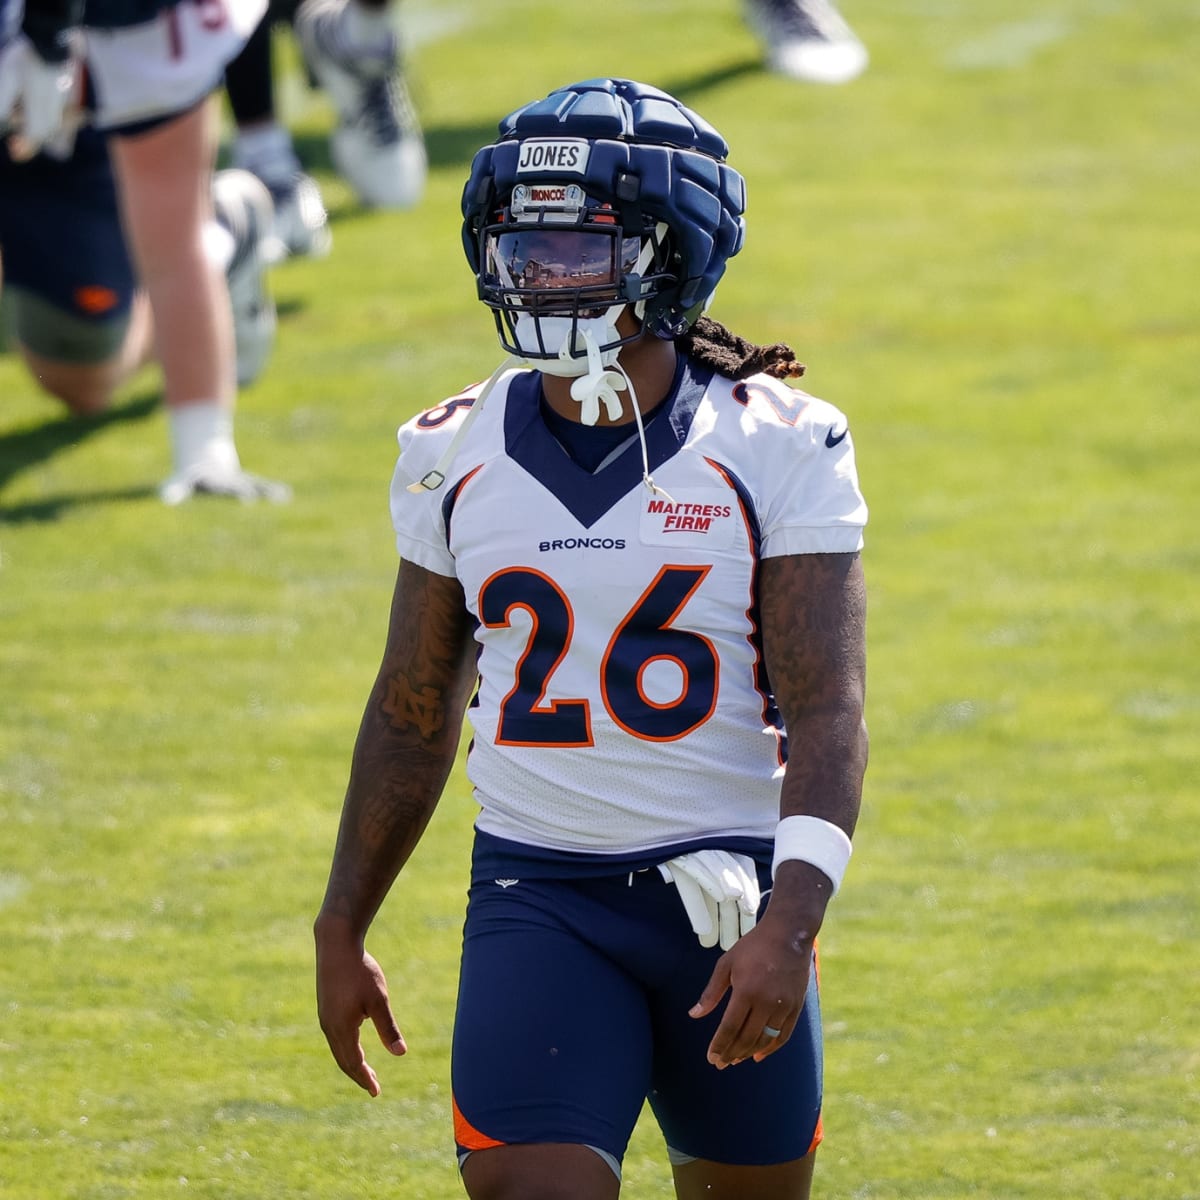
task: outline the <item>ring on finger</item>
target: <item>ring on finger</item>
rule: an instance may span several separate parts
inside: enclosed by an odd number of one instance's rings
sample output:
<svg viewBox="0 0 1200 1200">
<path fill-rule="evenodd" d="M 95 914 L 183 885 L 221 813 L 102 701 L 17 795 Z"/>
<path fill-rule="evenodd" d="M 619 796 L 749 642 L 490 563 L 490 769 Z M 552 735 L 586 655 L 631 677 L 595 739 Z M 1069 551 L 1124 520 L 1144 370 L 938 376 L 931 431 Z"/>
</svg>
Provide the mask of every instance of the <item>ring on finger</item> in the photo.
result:
<svg viewBox="0 0 1200 1200">
<path fill-rule="evenodd" d="M 765 1025 L 762 1031 L 763 1035 L 771 1039 L 778 1038 L 781 1034 L 782 1030 Z"/>
</svg>

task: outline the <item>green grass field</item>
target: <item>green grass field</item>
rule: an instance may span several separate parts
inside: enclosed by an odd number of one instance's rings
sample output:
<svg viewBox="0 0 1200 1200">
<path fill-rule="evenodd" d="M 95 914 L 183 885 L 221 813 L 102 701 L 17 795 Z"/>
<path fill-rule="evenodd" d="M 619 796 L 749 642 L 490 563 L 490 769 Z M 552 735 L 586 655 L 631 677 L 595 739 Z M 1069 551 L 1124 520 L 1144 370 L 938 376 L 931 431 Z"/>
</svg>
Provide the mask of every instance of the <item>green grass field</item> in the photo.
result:
<svg viewBox="0 0 1200 1200">
<path fill-rule="evenodd" d="M 827 1133 L 815 1189 L 822 1199 L 1181 1200 L 1200 1198 L 1200 888 L 1196 863 L 1200 705 L 1197 470 L 1200 361 L 1200 16 L 1186 0 L 845 1 L 843 9 L 873 52 L 868 74 L 843 89 L 788 84 L 758 70 L 756 46 L 729 0 L 494 5 L 403 1 L 414 37 L 411 70 L 433 164 L 426 201 L 411 214 L 362 213 L 328 167 L 326 102 L 289 76 L 283 97 L 334 213 L 335 249 L 325 262 L 285 262 L 271 276 L 282 319 L 272 369 L 240 398 L 239 445 L 248 468 L 292 483 L 290 506 L 161 505 L 153 493 L 169 462 L 156 373 L 139 377 L 107 420 L 74 424 L 37 392 L 14 357 L 0 355 L 0 1194 L 9 1199 L 430 1200 L 459 1196 L 449 1128 L 448 1053 L 472 803 L 461 770 L 368 943 L 384 964 L 411 1054 L 400 1062 L 374 1049 L 385 1092 L 372 1102 L 337 1073 L 314 1020 L 310 925 L 324 885 L 354 734 L 382 644 L 395 561 L 386 501 L 398 423 L 489 372 L 500 356 L 459 247 L 457 204 L 470 156 L 508 109 L 563 82 L 603 73 L 636 76 L 673 90 L 722 129 L 750 186 L 749 241 L 721 288 L 713 313 L 755 340 L 789 339 L 810 367 L 805 386 L 850 412 L 872 516 L 865 559 L 871 591 L 871 763 L 854 863 L 823 934 Z M 640 1200 L 672 1195 L 658 1132 L 644 1120 L 627 1157 L 625 1195 Z"/>
</svg>

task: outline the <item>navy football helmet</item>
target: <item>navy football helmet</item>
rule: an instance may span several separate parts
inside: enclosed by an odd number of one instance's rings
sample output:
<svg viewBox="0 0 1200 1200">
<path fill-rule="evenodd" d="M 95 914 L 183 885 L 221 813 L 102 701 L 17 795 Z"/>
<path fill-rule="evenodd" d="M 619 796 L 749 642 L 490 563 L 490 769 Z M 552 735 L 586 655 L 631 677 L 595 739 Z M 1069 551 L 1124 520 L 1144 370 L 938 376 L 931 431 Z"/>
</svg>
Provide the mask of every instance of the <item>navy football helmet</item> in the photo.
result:
<svg viewBox="0 0 1200 1200">
<path fill-rule="evenodd" d="M 511 352 L 534 358 L 551 358 L 556 347 L 542 345 L 535 353 L 516 335 L 520 318 L 568 317 L 573 323 L 633 304 L 644 329 L 667 340 L 679 336 L 696 320 L 744 239 L 745 182 L 726 162 L 728 147 L 721 135 L 699 116 L 662 90 L 626 79 L 594 79 L 565 86 L 513 112 L 500 123 L 498 140 L 477 152 L 462 197 L 464 250 L 477 279 L 479 297 L 493 310 L 502 344 Z M 606 351 L 642 335 L 615 336 Z"/>
</svg>

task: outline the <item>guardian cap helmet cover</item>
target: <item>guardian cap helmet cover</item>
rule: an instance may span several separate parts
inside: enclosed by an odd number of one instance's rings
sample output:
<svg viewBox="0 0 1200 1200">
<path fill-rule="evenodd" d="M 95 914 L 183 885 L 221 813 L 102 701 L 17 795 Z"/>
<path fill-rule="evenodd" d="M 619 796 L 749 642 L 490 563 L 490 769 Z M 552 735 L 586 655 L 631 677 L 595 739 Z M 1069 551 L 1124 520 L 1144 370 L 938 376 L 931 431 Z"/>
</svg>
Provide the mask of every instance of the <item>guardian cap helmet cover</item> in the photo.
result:
<svg viewBox="0 0 1200 1200">
<path fill-rule="evenodd" d="M 571 356 L 586 354 L 573 335 L 580 322 L 604 316 L 608 339 L 599 349 L 611 351 L 641 335 L 617 335 L 614 314 L 633 303 L 645 329 L 666 340 L 680 336 L 697 319 L 744 237 L 745 184 L 742 176 L 725 162 L 729 147 L 715 129 L 673 97 L 651 86 L 624 79 L 594 79 L 566 86 L 513 112 L 500 123 L 498 140 L 477 152 L 462 198 L 464 250 L 476 276 L 479 297 L 493 310 L 501 343 L 511 352 L 533 359 L 558 358 L 565 318 Z M 533 344 L 517 330 L 521 324 L 534 327 Z"/>
</svg>

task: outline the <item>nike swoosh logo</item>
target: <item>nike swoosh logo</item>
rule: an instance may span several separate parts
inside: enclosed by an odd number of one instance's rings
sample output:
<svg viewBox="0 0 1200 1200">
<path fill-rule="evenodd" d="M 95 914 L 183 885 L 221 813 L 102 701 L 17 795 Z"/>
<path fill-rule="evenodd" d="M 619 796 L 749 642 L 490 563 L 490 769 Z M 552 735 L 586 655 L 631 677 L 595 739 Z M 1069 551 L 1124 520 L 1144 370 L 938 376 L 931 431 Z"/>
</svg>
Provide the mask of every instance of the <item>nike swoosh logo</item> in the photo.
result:
<svg viewBox="0 0 1200 1200">
<path fill-rule="evenodd" d="M 835 434 L 835 430 L 832 426 L 827 433 L 825 440 L 825 445 L 830 448 L 837 446 L 847 435 L 848 431 L 848 425 L 839 432 Z"/>
</svg>

